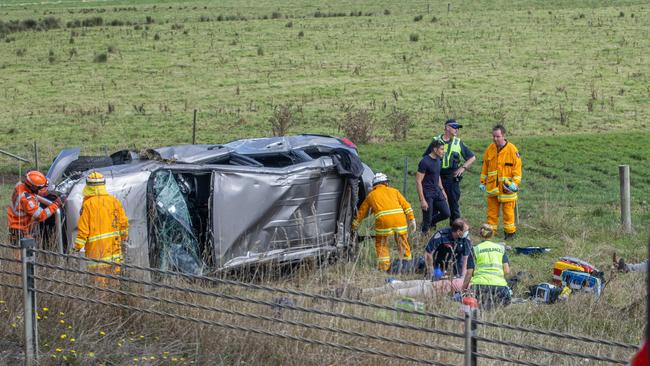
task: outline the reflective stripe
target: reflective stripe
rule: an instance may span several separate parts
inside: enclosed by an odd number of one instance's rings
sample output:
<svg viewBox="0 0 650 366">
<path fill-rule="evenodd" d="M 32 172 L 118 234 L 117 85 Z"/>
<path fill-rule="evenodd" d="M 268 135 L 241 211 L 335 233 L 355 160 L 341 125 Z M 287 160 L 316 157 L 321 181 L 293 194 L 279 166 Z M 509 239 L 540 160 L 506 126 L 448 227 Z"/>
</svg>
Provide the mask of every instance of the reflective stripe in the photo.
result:
<svg viewBox="0 0 650 366">
<path fill-rule="evenodd" d="M 37 219 L 38 219 L 41 213 L 42 211 L 43 213 L 43 208 L 39 207 L 32 215 L 32 218 Z"/>
<path fill-rule="evenodd" d="M 408 232 L 408 227 L 406 226 L 402 226 L 400 227 L 386 228 L 380 229 L 376 228 L 374 232 L 378 235 L 388 235 L 394 233 L 403 233 Z"/>
<path fill-rule="evenodd" d="M 480 178 L 484 179 L 487 178 L 487 175 L 482 174 L 481 173 Z"/>
<path fill-rule="evenodd" d="M 19 212 L 18 208 L 20 205 L 20 204 L 22 197 L 27 193 L 23 192 L 18 195 L 18 196 L 12 207 L 11 207 L 14 214 L 17 216 L 21 217 L 26 216 L 26 213 L 21 210 Z"/>
<path fill-rule="evenodd" d="M 108 261 L 116 263 L 121 263 L 121 254 L 115 254 L 115 255 L 99 258 L 99 260 Z M 89 268 L 94 268 L 108 266 L 112 266 L 115 264 L 99 263 L 88 263 L 87 266 Z"/>
<path fill-rule="evenodd" d="M 119 231 L 115 231 L 113 232 L 112 232 L 96 235 L 88 238 L 87 242 L 89 243 L 92 242 L 106 238 L 115 237 L 121 236 Z"/>
<path fill-rule="evenodd" d="M 399 214 L 404 213 L 404 210 L 400 208 L 401 209 L 397 209 L 385 210 L 381 211 L 376 214 L 375 214 L 374 218 L 376 219 L 382 216 L 392 214 L 401 213 Z"/>
<path fill-rule="evenodd" d="M 86 240 L 80 238 L 76 238 L 75 240 L 75 244 L 78 244 L 82 246 L 86 244 Z"/>
<path fill-rule="evenodd" d="M 489 171 L 487 175 L 488 176 L 493 176 L 498 174 L 498 171 Z"/>
<path fill-rule="evenodd" d="M 409 208 L 403 211 L 405 212 L 403 213 L 407 214 L 413 212 L 413 209 L 411 208 Z"/>
</svg>

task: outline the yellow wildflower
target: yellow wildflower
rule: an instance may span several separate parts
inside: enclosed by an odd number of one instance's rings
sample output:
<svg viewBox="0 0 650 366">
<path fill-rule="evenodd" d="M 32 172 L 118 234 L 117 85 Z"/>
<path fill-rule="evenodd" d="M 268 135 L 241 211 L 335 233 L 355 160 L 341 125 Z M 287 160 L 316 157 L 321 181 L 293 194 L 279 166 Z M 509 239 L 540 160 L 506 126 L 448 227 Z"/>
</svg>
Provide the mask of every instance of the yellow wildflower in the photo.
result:
<svg viewBox="0 0 650 366">
<path fill-rule="evenodd" d="M 61 334 L 59 338 L 62 340 L 66 339 L 67 337 L 67 335 L 65 334 Z"/>
<path fill-rule="evenodd" d="M 44 307 L 41 309 L 45 312 L 49 311 L 49 308 L 45 307 Z"/>
<path fill-rule="evenodd" d="M 103 331 L 100 331 L 99 334 L 100 336 L 104 336 L 107 334 Z"/>
<path fill-rule="evenodd" d="M 12 328 L 16 328 L 17 327 L 16 323 L 12 323 L 11 326 Z"/>
<path fill-rule="evenodd" d="M 59 353 L 63 351 L 61 348 L 56 348 L 55 351 Z"/>
<path fill-rule="evenodd" d="M 69 341 L 73 343 L 77 340 L 73 337 L 72 338 L 71 337 Z"/>
<path fill-rule="evenodd" d="M 88 352 L 87 355 L 88 357 L 93 358 L 95 357 L 95 353 L 93 352 Z"/>
<path fill-rule="evenodd" d="M 65 325 L 65 320 L 62 319 L 58 322 L 63 325 L 64 323 Z"/>
<path fill-rule="evenodd" d="M 70 353 L 75 354 L 76 354 L 76 350 L 73 350 L 73 349 L 69 351 Z"/>
<path fill-rule="evenodd" d="M 65 315 L 64 312 L 61 311 L 57 314 L 60 316 L 64 316 Z"/>
</svg>

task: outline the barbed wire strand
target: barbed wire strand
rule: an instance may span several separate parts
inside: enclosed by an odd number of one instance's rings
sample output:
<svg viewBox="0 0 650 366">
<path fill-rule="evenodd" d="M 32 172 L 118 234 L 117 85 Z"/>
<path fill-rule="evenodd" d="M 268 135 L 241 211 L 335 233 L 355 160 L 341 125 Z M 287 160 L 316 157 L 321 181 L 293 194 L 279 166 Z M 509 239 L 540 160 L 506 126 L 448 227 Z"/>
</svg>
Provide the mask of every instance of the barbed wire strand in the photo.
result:
<svg viewBox="0 0 650 366">
<path fill-rule="evenodd" d="M 97 263 L 116 265 L 125 268 L 135 269 L 164 275 L 182 277 L 193 280 L 199 280 L 253 289 L 299 296 L 307 297 L 315 299 L 332 301 L 375 308 L 385 310 L 395 310 L 395 308 L 389 306 L 357 300 L 341 298 L 310 293 L 288 289 L 278 288 L 268 286 L 253 284 L 237 281 L 205 276 L 195 275 L 177 272 L 166 271 L 158 269 L 122 263 L 117 264 L 113 262 L 63 254 L 51 251 L 39 249 L 34 249 L 35 252 L 83 261 Z M 443 319 L 447 320 L 463 322 L 465 318 L 426 311 L 406 310 L 402 312 L 417 315 L 424 315 Z"/>
<path fill-rule="evenodd" d="M 528 350 L 539 351 L 557 354 L 566 356 L 577 357 L 594 360 L 620 364 L 627 364 L 628 361 L 617 360 L 612 358 L 592 355 L 581 353 L 567 351 L 557 350 L 541 346 L 537 346 L 528 344 L 521 344 L 508 341 L 497 340 L 479 336 L 473 336 L 478 341 L 479 341 L 524 349 Z"/>
<path fill-rule="evenodd" d="M 0 274 L 10 275 L 15 276 L 22 277 L 22 273 L 15 272 L 3 270 L 0 270 Z"/>
<path fill-rule="evenodd" d="M 0 260 L 3 261 L 17 263 L 21 263 L 23 262 L 19 259 L 3 257 L 0 257 Z"/>
<path fill-rule="evenodd" d="M 397 338 L 392 338 L 346 330 L 332 327 L 326 327 L 318 325 L 266 316 L 222 308 L 203 305 L 153 296 L 139 294 L 127 291 L 104 288 L 96 286 L 76 283 L 69 281 L 55 279 L 34 275 L 34 279 L 93 290 L 98 290 L 115 294 L 152 301 L 162 302 L 170 304 L 183 306 L 232 315 L 255 319 L 268 321 L 324 331 L 359 337 L 363 337 L 382 341 L 391 342 L 412 346 L 421 347 L 443 351 L 448 351 L 460 354 L 464 354 L 464 350 L 455 348 L 450 349 L 429 344 L 410 341 Z"/>
<path fill-rule="evenodd" d="M 415 326 L 410 324 L 398 323 L 394 323 L 381 320 L 371 319 L 348 314 L 334 312 L 313 308 L 304 307 L 296 305 L 280 304 L 270 301 L 253 299 L 240 296 L 177 286 L 171 285 L 154 283 L 120 276 L 84 271 L 50 264 L 34 263 L 38 266 L 53 269 L 57 269 L 69 272 L 111 279 L 171 290 L 181 291 L 185 293 L 191 293 L 200 295 L 216 297 L 274 307 L 287 309 L 352 320 L 381 325 L 394 327 L 416 331 L 449 336 L 460 338 L 464 337 L 462 334 L 441 330 Z M 392 311 L 401 312 L 401 309 L 387 307 L 387 309 Z M 104 291 L 107 289 L 100 289 Z"/>
<path fill-rule="evenodd" d="M 178 276 L 190 279 L 201 280 L 226 284 L 255 289 L 307 297 L 344 303 L 371 307 L 379 309 L 390 310 L 396 310 L 388 306 L 360 301 L 307 293 L 288 289 L 275 288 L 268 286 L 244 283 L 237 281 L 216 278 L 212 277 L 192 275 L 176 272 L 165 271 L 157 269 L 121 263 L 122 267 L 157 273 L 165 275 Z M 478 324 L 535 334 L 562 338 L 590 343 L 594 343 L 631 349 L 637 349 L 638 345 L 602 339 L 570 334 L 561 332 L 544 330 L 482 320 L 478 319 L 473 321 Z M 113 262 L 105 261 L 76 256 L 40 249 L 34 249 L 35 252 L 83 261 L 99 263 L 116 264 Z M 406 313 L 438 317 L 447 320 L 464 321 L 463 318 L 428 312 L 423 312 L 408 310 L 398 310 Z M 21 249 L 14 246 L 0 244 L 0 247 L 15 249 Z"/>
<path fill-rule="evenodd" d="M 21 290 L 24 288 L 21 286 L 8 284 L 0 283 L 0 287 L 3 287 L 15 289 Z"/>
<path fill-rule="evenodd" d="M 58 293 L 46 290 L 38 289 L 34 289 L 35 292 L 43 294 L 87 302 L 102 305 L 120 308 L 133 311 L 187 321 L 234 330 L 249 332 L 257 334 L 287 339 L 300 342 L 342 349 L 346 350 L 407 361 L 431 365 L 448 366 L 454 366 L 451 364 L 442 363 L 425 359 L 420 359 L 388 352 L 371 349 L 366 349 L 330 342 L 284 334 L 276 333 L 254 328 L 250 328 L 224 323 L 175 314 L 149 309 L 145 309 L 123 304 L 119 304 L 67 294 Z"/>
</svg>

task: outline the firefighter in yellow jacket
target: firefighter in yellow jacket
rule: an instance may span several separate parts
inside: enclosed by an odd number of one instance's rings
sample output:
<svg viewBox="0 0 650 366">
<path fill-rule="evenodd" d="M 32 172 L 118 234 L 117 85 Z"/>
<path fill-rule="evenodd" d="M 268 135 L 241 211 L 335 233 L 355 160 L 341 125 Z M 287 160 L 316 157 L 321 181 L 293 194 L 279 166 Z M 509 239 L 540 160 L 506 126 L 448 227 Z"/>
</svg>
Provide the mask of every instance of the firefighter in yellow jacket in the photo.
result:
<svg viewBox="0 0 650 366">
<path fill-rule="evenodd" d="M 394 236 L 401 260 L 411 260 L 411 250 L 407 239 L 409 226 L 413 233 L 416 229 L 415 217 L 411 206 L 398 190 L 388 186 L 388 177 L 382 173 L 376 173 L 373 179 L 373 189 L 362 203 L 352 225 L 353 230 L 356 230 L 361 221 L 367 216 L 368 210 L 372 211 L 375 222 L 375 245 L 377 260 L 377 265 L 380 270 L 389 270 L 390 264 L 389 236 Z M 409 223 L 407 227 L 407 218 Z"/>
<path fill-rule="evenodd" d="M 479 186 L 482 191 L 487 192 L 487 222 L 496 231 L 498 227 L 500 207 L 503 212 L 503 225 L 506 240 L 514 239 L 516 233 L 515 218 L 515 207 L 517 200 L 517 193 L 522 178 L 521 161 L 520 155 L 515 145 L 507 141 L 505 127 L 497 124 L 492 130 L 493 143 L 489 145 L 484 154 Z"/>
<path fill-rule="evenodd" d="M 128 237 L 128 219 L 119 200 L 107 193 L 104 176 L 98 172 L 93 172 L 86 178 L 86 185 L 83 190 L 83 201 L 77 228 L 78 232 L 75 241 L 74 250 L 79 251 L 85 247 L 85 254 L 87 258 L 119 263 L 122 259 L 122 244 Z M 88 269 L 105 274 L 116 274 L 120 272 L 120 266 L 110 264 L 89 262 Z M 105 278 L 97 277 L 96 282 L 102 285 L 107 285 L 112 282 Z"/>
</svg>

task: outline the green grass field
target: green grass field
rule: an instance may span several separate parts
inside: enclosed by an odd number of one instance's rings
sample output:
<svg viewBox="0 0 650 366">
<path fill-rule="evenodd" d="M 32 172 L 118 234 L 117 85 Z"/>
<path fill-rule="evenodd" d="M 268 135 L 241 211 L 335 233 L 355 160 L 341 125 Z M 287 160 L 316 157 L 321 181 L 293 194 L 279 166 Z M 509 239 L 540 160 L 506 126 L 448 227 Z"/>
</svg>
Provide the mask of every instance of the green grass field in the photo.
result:
<svg viewBox="0 0 650 366">
<path fill-rule="evenodd" d="M 287 133 L 325 133 L 343 136 L 349 122 L 345 113 L 366 110 L 375 121 L 370 143 L 358 146 L 362 159 L 374 169 L 388 173 L 394 185 L 402 189 L 404 161 L 408 157 L 407 199 L 417 205 L 413 178 L 420 155 L 448 116 L 465 124 L 460 134 L 479 159 L 464 178 L 461 210 L 475 228 L 485 219 L 485 202 L 477 187 L 482 153 L 490 141 L 490 127 L 501 122 L 509 129 L 509 140 L 518 146 L 523 158 L 523 178 L 520 203 L 520 235 L 514 245 L 543 245 L 554 249 L 543 257 L 512 256 L 512 270 L 532 272 L 537 282 L 549 281 L 553 261 L 561 255 L 575 255 L 607 269 L 614 250 L 633 260 L 644 258 L 650 230 L 650 127 L 650 42 L 648 38 L 650 6 L 644 1 L 494 1 L 454 2 L 332 1 L 325 4 L 307 1 L 166 1 L 36 2 L 10 0 L 0 3 L 0 149 L 31 159 L 36 142 L 41 166 L 47 166 L 61 148 L 79 145 L 86 156 L 126 148 L 141 148 L 191 142 L 193 110 L 197 109 L 197 143 L 219 143 L 239 138 L 271 135 L 272 112 L 280 106 L 291 106 L 293 117 Z M 576 304 L 547 307 L 522 307 L 494 315 L 496 321 L 512 321 L 637 343 L 644 327 L 645 286 L 639 275 L 618 275 L 599 303 L 589 302 L 586 312 Z M 625 235 L 620 229 L 618 165 L 629 164 L 632 178 L 632 209 L 634 233 Z M 6 202 L 17 175 L 31 167 L 0 154 L 0 201 Z M 384 282 L 373 273 L 370 242 L 357 277 L 345 279 L 360 287 L 373 287 Z M 404 141 L 394 140 L 388 115 L 395 110 L 408 114 L 412 123 Z M 327 288 L 346 267 L 342 264 L 305 281 Z M 424 241 L 412 242 L 416 254 L 422 254 Z M 450 311 L 455 305 L 437 303 L 441 310 Z M 38 30 L 47 20 L 58 27 Z M 287 286 L 300 286 L 288 279 Z"/>
</svg>

